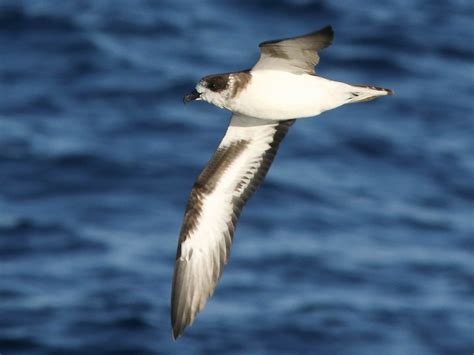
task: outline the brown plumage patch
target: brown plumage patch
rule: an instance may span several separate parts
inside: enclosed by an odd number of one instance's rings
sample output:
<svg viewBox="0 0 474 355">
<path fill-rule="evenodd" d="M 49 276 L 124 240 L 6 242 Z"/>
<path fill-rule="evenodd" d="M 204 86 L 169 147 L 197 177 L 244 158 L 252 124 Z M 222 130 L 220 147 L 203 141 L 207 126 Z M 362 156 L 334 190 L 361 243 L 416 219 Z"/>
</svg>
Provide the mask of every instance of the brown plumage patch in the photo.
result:
<svg viewBox="0 0 474 355">
<path fill-rule="evenodd" d="M 235 81 L 233 89 L 231 96 L 233 98 L 245 89 L 248 85 L 252 77 L 250 70 L 246 70 L 241 72 L 233 73 L 233 76 Z"/>
<path fill-rule="evenodd" d="M 275 131 L 272 143 L 270 143 L 270 148 L 265 151 L 262 156 L 262 160 L 258 168 L 251 178 L 245 189 L 242 192 L 239 197 L 235 197 L 233 202 L 234 204 L 234 213 L 239 217 L 241 209 L 253 194 L 264 179 L 275 157 L 281 142 L 286 135 L 289 129 L 295 120 L 282 120 L 284 121 L 279 121 L 275 128 Z M 239 191 L 242 187 L 241 183 L 235 188 Z"/>
<path fill-rule="evenodd" d="M 238 140 L 225 147 L 219 147 L 205 168 L 198 177 L 195 184 L 195 188 L 202 189 L 207 193 L 212 192 L 220 179 L 222 175 L 232 162 L 243 152 L 250 142 L 245 140 Z"/>
<path fill-rule="evenodd" d="M 334 33 L 331 26 L 327 26 L 317 31 L 312 32 L 302 36 L 266 41 L 259 44 L 261 55 L 259 60 L 256 64 L 254 68 L 258 69 L 265 68 L 279 69 L 289 71 L 295 73 L 303 73 L 314 74 L 314 66 L 318 64 L 319 60 L 318 52 L 331 44 L 334 37 Z"/>
<path fill-rule="evenodd" d="M 295 37 L 284 38 L 272 40 L 265 41 L 260 43 L 259 46 L 261 48 L 267 48 L 273 45 L 281 44 L 283 42 L 287 43 L 292 42 L 309 47 L 308 43 L 309 44 L 313 43 L 314 49 L 316 50 L 324 48 L 328 46 L 332 43 L 334 36 L 334 32 L 331 25 L 329 25 L 321 29 L 307 34 Z"/>
<path fill-rule="evenodd" d="M 176 258 L 177 260 L 181 255 L 181 244 L 186 240 L 197 225 L 200 216 L 202 212 L 203 204 L 202 202 L 206 195 L 210 194 L 215 188 L 219 180 L 231 163 L 243 152 L 250 142 L 245 140 L 239 140 L 227 146 L 218 148 L 210 160 L 205 168 L 198 177 L 193 186 L 188 202 L 185 213 L 184 221 L 180 233 L 180 238 Z"/>
<path fill-rule="evenodd" d="M 276 58 L 285 59 L 290 59 L 290 56 L 280 48 L 274 45 L 262 45 L 260 49 L 262 54 L 268 55 L 268 56 Z"/>
</svg>

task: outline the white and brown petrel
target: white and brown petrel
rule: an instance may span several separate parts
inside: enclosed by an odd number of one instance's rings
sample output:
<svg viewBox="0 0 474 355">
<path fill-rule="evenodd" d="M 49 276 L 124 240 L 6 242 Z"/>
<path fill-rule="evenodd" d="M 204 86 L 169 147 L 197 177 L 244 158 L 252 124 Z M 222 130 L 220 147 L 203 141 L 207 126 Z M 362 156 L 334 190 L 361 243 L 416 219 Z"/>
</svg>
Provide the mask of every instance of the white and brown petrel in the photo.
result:
<svg viewBox="0 0 474 355">
<path fill-rule="evenodd" d="M 229 258 L 233 236 L 239 216 L 244 205 L 263 180 L 274 158 L 280 144 L 295 119 L 314 116 L 345 104 L 365 101 L 392 94 L 392 90 L 366 85 L 352 85 L 323 78 L 315 74 L 314 66 L 319 62 L 318 51 L 329 46 L 334 36 L 330 25 L 321 30 L 297 37 L 263 42 L 259 45 L 261 54 L 259 59 L 252 69 L 239 72 L 211 75 L 202 78 L 192 93 L 184 97 L 184 102 L 203 100 L 232 112 L 230 124 L 225 135 L 216 151 L 195 182 L 189 198 L 179 239 L 172 288 L 172 309 L 171 314 L 174 340 L 181 335 L 184 329 L 194 321 L 197 313 L 201 311 L 212 294 Z"/>
</svg>

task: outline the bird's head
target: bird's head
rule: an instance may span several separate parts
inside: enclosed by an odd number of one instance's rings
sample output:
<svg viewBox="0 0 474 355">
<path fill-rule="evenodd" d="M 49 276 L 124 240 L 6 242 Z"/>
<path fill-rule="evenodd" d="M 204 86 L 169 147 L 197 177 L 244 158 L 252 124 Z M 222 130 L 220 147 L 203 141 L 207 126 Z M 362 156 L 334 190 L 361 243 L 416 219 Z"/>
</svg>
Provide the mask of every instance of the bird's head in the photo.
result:
<svg viewBox="0 0 474 355">
<path fill-rule="evenodd" d="M 222 108 L 226 108 L 230 95 L 233 91 L 233 85 L 232 74 L 217 74 L 215 75 L 210 75 L 203 78 L 199 81 L 194 90 L 183 98 L 183 102 L 187 103 L 194 100 L 203 100 L 216 106 Z"/>
</svg>

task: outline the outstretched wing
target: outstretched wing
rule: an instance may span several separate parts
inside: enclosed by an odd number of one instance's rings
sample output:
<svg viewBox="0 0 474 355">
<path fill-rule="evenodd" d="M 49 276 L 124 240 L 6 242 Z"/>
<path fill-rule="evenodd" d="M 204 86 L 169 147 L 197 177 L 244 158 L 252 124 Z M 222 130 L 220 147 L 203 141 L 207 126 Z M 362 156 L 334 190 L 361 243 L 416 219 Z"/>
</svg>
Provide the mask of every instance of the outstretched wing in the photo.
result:
<svg viewBox="0 0 474 355">
<path fill-rule="evenodd" d="M 259 60 L 252 69 L 253 71 L 266 69 L 279 70 L 297 73 L 305 73 L 314 74 L 314 66 L 318 64 L 319 58 L 318 51 L 329 46 L 332 42 L 334 35 L 331 25 L 317 31 L 301 36 L 292 38 L 275 40 L 263 42 L 259 44 L 261 55 Z"/>
<path fill-rule="evenodd" d="M 224 138 L 206 167 L 198 177 L 191 192 L 185 214 L 178 245 L 172 290 L 172 307 L 171 314 L 174 339 L 178 337 L 188 325 L 192 324 L 197 313 L 203 309 L 208 299 L 212 294 L 228 260 L 233 236 L 242 207 L 263 180 L 274 158 L 280 143 L 295 120 L 275 121 L 259 120 L 255 118 L 234 114 Z"/>
</svg>

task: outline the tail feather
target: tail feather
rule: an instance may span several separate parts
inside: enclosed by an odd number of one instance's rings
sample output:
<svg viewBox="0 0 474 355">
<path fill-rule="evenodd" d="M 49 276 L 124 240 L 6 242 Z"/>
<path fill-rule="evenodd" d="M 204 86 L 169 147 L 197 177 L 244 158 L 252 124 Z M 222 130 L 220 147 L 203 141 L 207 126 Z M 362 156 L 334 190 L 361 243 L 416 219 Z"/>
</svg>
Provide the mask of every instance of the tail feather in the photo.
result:
<svg viewBox="0 0 474 355">
<path fill-rule="evenodd" d="M 394 91 L 390 89 L 383 88 L 375 86 L 365 85 L 355 85 L 351 85 L 355 90 L 351 90 L 349 99 L 347 100 L 350 102 L 363 102 L 370 101 L 377 98 L 377 97 L 382 96 L 393 95 Z"/>
<path fill-rule="evenodd" d="M 393 90 L 380 87 L 368 85 L 353 84 L 350 86 L 361 88 L 369 89 L 369 90 L 386 92 L 386 95 L 393 95 L 394 93 L 394 91 Z"/>
</svg>

